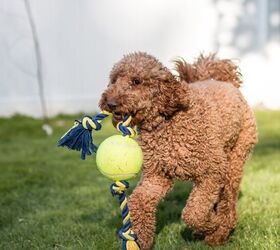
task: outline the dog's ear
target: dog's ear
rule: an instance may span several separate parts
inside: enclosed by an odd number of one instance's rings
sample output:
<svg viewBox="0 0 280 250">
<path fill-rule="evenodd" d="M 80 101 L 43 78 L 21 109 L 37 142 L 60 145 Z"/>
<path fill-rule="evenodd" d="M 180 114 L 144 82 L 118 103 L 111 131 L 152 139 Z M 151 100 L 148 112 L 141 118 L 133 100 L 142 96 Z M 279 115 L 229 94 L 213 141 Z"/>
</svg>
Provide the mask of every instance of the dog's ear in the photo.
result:
<svg viewBox="0 0 280 250">
<path fill-rule="evenodd" d="M 164 103 L 164 105 L 162 105 L 163 110 L 160 112 L 167 116 L 172 116 L 172 114 L 180 110 L 183 110 L 188 108 L 189 103 L 188 92 L 189 94 L 188 87 L 188 83 L 184 81 L 178 81 L 174 75 L 169 71 L 165 71 L 161 76 L 161 82 L 160 86 L 161 98 Z"/>
<path fill-rule="evenodd" d="M 188 108 L 189 104 L 189 85 L 188 83 L 184 81 L 181 81 L 177 83 L 175 88 L 174 91 L 175 97 L 174 97 L 177 108 L 185 109 Z"/>
<path fill-rule="evenodd" d="M 188 83 L 184 82 L 175 81 L 177 82 L 170 85 L 169 90 L 170 96 L 167 100 L 167 104 L 166 108 L 168 111 L 170 115 L 171 112 L 171 114 L 178 111 L 187 109 L 189 105 L 189 98 L 188 96 L 189 92 Z"/>
</svg>

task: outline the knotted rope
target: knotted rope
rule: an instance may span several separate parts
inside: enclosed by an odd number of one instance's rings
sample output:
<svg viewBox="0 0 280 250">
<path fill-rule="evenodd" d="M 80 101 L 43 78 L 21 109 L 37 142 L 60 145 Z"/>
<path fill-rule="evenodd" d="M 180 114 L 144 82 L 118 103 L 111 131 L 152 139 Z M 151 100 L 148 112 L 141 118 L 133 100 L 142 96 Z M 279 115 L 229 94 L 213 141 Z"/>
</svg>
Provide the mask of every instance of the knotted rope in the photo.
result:
<svg viewBox="0 0 280 250">
<path fill-rule="evenodd" d="M 111 185 L 110 189 L 113 196 L 119 195 L 119 202 L 122 213 L 122 220 L 123 226 L 119 232 L 118 235 L 122 240 L 122 250 L 140 250 L 140 248 L 137 242 L 137 235 L 132 231 L 131 226 L 132 228 L 130 217 L 129 209 L 127 203 L 126 193 L 125 190 L 129 187 L 129 183 L 126 181 L 117 181 Z"/>
<path fill-rule="evenodd" d="M 131 121 L 132 117 L 127 115 L 125 115 L 122 122 L 119 122 L 116 127 L 117 127 L 117 130 L 121 132 L 124 136 L 134 137 L 136 134 L 135 130 L 129 125 Z"/>
<path fill-rule="evenodd" d="M 84 161 L 86 155 L 91 155 L 97 151 L 97 146 L 93 144 L 92 135 L 92 130 L 100 130 L 102 126 L 101 125 L 102 120 L 110 115 L 110 112 L 106 111 L 102 111 L 94 117 L 89 116 L 85 116 L 80 120 L 75 120 L 74 126 L 70 129 L 62 136 L 58 142 L 58 146 L 65 146 L 72 150 L 81 151 L 81 157 Z M 125 115 L 122 121 L 117 124 L 117 129 L 125 136 L 133 137 L 136 133 L 133 128 L 130 127 L 129 124 L 132 118 L 128 115 Z"/>
<path fill-rule="evenodd" d="M 106 111 L 103 111 L 97 115 L 93 118 L 89 116 L 85 116 L 80 120 L 75 120 L 74 126 L 63 135 L 58 142 L 58 146 L 65 146 L 73 150 L 81 151 L 81 157 L 84 161 L 86 155 L 92 155 L 92 153 L 97 151 L 97 146 L 94 145 L 92 141 L 92 130 L 100 130 L 101 126 L 100 122 L 110 114 L 110 113 Z"/>
</svg>

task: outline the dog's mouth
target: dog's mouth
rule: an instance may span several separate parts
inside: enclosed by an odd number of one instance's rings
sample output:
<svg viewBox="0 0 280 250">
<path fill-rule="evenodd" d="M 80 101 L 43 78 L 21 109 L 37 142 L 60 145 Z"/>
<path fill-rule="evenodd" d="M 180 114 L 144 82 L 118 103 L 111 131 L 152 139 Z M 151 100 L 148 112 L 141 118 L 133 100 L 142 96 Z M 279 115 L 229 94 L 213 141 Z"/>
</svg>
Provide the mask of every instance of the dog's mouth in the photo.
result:
<svg viewBox="0 0 280 250">
<path fill-rule="evenodd" d="M 115 111 L 112 113 L 113 123 L 116 124 L 119 122 L 123 121 L 125 115 L 131 116 L 132 118 L 132 123 L 133 121 L 136 116 L 138 112 L 137 111 L 135 112 L 130 112 L 124 113 Z"/>
<path fill-rule="evenodd" d="M 123 115 L 119 112 L 113 112 L 113 119 L 117 121 L 122 121 L 123 117 Z"/>
</svg>

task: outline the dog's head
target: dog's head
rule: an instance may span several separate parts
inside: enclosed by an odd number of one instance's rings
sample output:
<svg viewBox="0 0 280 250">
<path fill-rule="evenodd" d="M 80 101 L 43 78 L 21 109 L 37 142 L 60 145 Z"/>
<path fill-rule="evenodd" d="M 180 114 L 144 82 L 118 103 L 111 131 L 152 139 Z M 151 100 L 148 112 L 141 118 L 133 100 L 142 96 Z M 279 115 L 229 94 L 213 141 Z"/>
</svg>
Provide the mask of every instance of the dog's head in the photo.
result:
<svg viewBox="0 0 280 250">
<path fill-rule="evenodd" d="M 136 125 L 143 124 L 146 120 L 146 123 L 156 123 L 162 118 L 171 116 L 178 108 L 182 108 L 186 103 L 186 99 L 187 85 L 179 83 L 169 70 L 165 67 L 154 57 L 145 53 L 140 52 L 138 53 L 134 53 L 124 56 L 113 68 L 110 75 L 110 81 L 108 87 L 102 95 L 100 102 L 100 108 L 113 113 L 113 123 L 115 124 L 121 120 L 124 114 L 130 114 L 132 117 L 132 125 Z"/>
</svg>

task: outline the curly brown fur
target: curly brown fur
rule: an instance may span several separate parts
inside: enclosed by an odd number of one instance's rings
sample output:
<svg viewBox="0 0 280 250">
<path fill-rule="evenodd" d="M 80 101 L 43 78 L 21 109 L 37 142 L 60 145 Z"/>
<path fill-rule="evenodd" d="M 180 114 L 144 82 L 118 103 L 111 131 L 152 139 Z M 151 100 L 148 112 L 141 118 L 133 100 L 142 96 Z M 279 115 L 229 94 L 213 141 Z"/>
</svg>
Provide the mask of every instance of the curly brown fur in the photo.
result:
<svg viewBox="0 0 280 250">
<path fill-rule="evenodd" d="M 204 234 L 206 242 L 211 245 L 218 245 L 224 243 L 237 224 L 236 206 L 240 183 L 243 173 L 243 167 L 246 160 L 257 140 L 255 119 L 249 107 L 238 89 L 241 83 L 240 76 L 236 66 L 229 60 L 218 60 L 213 56 L 205 57 L 201 56 L 195 64 L 189 64 L 184 61 L 176 61 L 179 76 L 179 80 L 155 58 L 145 53 L 134 53 L 126 56 L 112 68 L 108 89 L 103 93 L 100 103 L 100 107 L 113 113 L 113 121 L 115 125 L 124 113 L 129 113 L 133 116 L 132 123 L 138 127 L 139 133 L 139 142 L 144 153 L 144 162 L 142 179 L 131 196 L 129 202 L 133 225 L 133 230 L 137 233 L 142 250 L 149 249 L 152 245 L 155 229 L 155 214 L 158 203 L 172 187 L 174 180 L 190 180 L 194 183 L 194 187 L 182 213 L 182 220 L 197 234 Z"/>
</svg>

